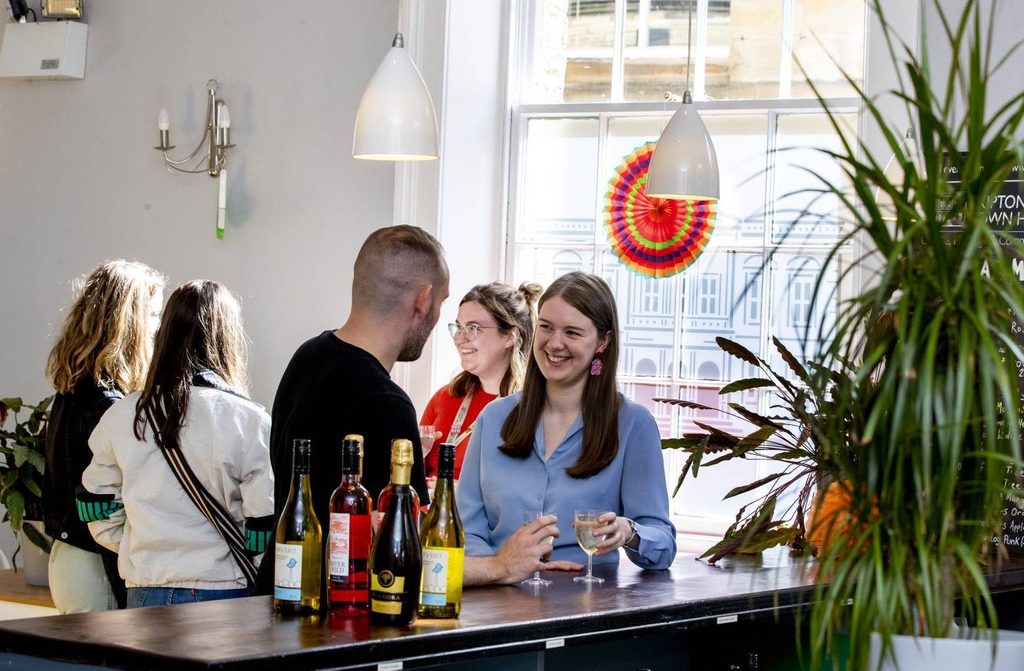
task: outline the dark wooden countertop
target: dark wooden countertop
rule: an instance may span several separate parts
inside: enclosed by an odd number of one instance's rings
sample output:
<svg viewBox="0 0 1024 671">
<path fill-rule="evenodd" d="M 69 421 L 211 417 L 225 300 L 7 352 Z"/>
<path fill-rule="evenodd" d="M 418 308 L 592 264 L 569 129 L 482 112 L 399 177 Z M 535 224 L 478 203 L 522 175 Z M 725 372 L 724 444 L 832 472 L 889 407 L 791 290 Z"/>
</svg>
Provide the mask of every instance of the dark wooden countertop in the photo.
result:
<svg viewBox="0 0 1024 671">
<path fill-rule="evenodd" d="M 281 618 L 273 613 L 270 596 L 164 607 L 0 622 L 0 651 L 98 665 L 135 668 L 215 669 L 310 668 L 359 668 L 403 659 L 407 668 L 422 663 L 448 661 L 501 652 L 540 650 L 572 640 L 607 634 L 664 630 L 671 627 L 696 627 L 775 616 L 791 611 L 807 598 L 815 579 L 815 562 L 792 558 L 780 549 L 757 557 L 729 558 L 712 567 L 681 555 L 669 571 L 642 572 L 624 560 L 617 571 L 594 571 L 607 581 L 591 587 L 573 582 L 571 574 L 548 574 L 554 584 L 539 588 L 515 586 L 466 589 L 461 616 L 456 620 L 419 620 L 408 628 L 371 628 L 364 617 Z M 992 579 L 995 590 L 1024 586 L 1024 568 L 1014 565 Z"/>
</svg>

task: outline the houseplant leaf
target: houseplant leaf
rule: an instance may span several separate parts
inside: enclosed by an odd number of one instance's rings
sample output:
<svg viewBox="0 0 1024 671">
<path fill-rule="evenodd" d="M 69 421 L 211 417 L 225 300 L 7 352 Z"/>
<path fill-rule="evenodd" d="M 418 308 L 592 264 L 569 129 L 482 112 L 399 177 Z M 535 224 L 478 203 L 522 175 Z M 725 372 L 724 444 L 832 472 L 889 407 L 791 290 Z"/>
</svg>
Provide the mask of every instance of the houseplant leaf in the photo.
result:
<svg viewBox="0 0 1024 671">
<path fill-rule="evenodd" d="M 722 395 L 740 391 L 744 391 L 752 389 L 771 387 L 775 387 L 774 383 L 768 380 L 757 378 L 750 378 L 735 381 L 727 384 L 722 387 L 718 393 Z"/>
</svg>

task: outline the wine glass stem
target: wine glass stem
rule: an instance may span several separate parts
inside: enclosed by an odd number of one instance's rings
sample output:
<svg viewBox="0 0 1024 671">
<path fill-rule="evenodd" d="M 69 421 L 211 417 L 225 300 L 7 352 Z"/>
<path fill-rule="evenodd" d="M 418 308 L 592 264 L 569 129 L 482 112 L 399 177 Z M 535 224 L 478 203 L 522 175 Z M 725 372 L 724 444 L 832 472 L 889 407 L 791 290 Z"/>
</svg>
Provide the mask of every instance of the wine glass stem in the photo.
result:
<svg viewBox="0 0 1024 671">
<path fill-rule="evenodd" d="M 592 555 L 588 554 L 588 558 L 587 577 L 590 578 L 592 577 Z"/>
<path fill-rule="evenodd" d="M 533 579 L 535 581 L 539 581 L 540 579 L 540 571 L 538 570 L 539 571 L 535 571 Z"/>
</svg>

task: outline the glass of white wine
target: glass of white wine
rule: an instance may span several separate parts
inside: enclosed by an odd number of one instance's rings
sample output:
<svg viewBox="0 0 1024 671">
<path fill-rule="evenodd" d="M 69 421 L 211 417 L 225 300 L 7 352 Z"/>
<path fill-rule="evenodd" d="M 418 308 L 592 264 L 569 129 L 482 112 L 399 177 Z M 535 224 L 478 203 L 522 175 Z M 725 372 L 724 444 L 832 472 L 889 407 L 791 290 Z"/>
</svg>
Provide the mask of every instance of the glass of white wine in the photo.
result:
<svg viewBox="0 0 1024 671">
<path fill-rule="evenodd" d="M 419 425 L 419 433 L 421 444 L 422 453 L 424 458 L 431 452 L 436 440 L 438 434 L 434 425 Z"/>
<path fill-rule="evenodd" d="M 586 510 L 576 510 L 574 514 L 574 528 L 577 541 L 588 557 L 587 573 L 583 576 L 575 576 L 573 581 L 591 584 L 604 582 L 603 578 L 592 576 L 592 558 L 597 548 L 598 543 L 602 541 L 605 537 L 594 535 L 593 530 L 603 524 L 597 520 L 606 511 Z"/>
<path fill-rule="evenodd" d="M 528 510 L 523 512 L 523 527 L 537 519 L 544 516 L 553 515 L 551 512 L 535 510 Z M 520 584 L 536 586 L 545 586 L 550 585 L 552 581 L 542 578 L 539 570 L 534 573 L 533 577 L 523 580 Z M 553 543 L 554 537 L 550 536 L 545 540 L 549 543 Z"/>
</svg>

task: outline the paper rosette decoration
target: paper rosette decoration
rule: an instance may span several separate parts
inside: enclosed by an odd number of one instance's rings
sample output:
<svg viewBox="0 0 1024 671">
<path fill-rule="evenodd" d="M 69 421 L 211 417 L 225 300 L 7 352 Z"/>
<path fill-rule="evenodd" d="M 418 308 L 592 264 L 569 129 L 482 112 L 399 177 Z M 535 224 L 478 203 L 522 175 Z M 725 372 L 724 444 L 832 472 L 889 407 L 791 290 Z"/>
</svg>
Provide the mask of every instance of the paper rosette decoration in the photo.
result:
<svg viewBox="0 0 1024 671">
<path fill-rule="evenodd" d="M 634 150 L 616 169 L 605 198 L 605 230 L 613 251 L 624 265 L 643 275 L 653 277 L 669 277 L 681 272 L 694 263 L 704 250 L 713 231 L 716 214 L 716 200 L 679 200 L 648 198 L 644 192 L 649 165 L 656 143 L 648 142 Z"/>
</svg>

